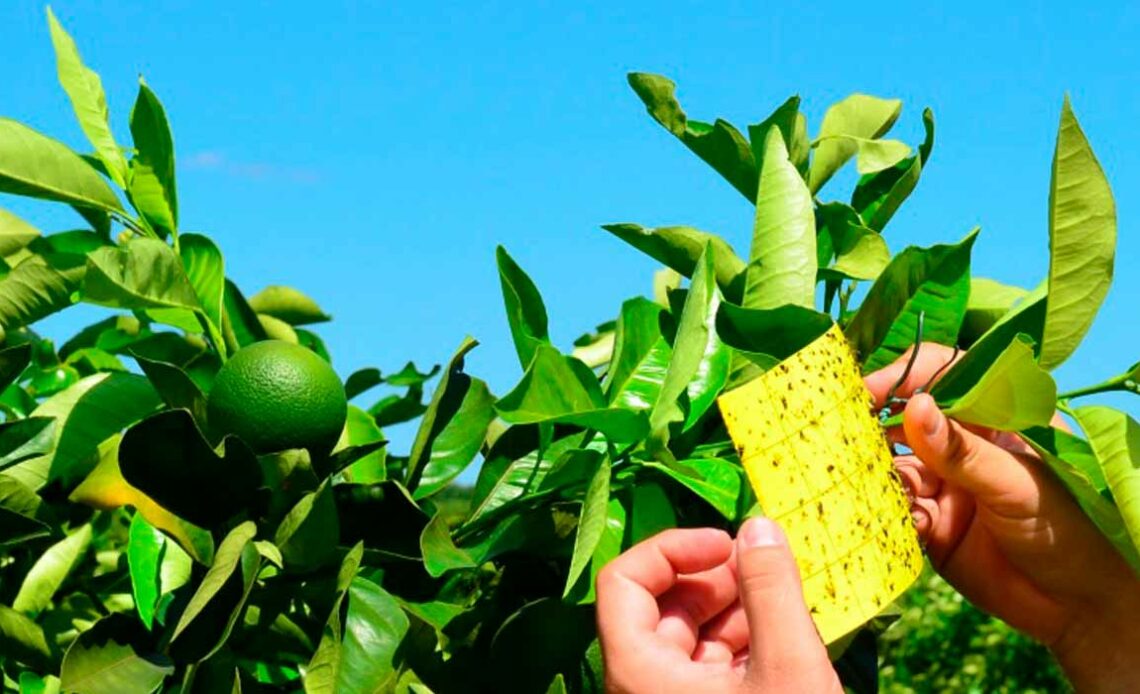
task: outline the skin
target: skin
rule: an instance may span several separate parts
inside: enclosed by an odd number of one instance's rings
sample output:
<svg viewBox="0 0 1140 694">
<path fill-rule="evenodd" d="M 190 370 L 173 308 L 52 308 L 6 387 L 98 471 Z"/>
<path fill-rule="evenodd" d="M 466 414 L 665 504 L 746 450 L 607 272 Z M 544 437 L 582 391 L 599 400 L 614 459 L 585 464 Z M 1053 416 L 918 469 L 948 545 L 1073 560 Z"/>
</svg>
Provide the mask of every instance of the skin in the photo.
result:
<svg viewBox="0 0 1140 694">
<path fill-rule="evenodd" d="M 914 368 L 895 395 L 909 398 L 902 425 L 887 434 L 914 452 L 895 459 L 911 497 L 916 526 L 934 567 L 972 603 L 1043 643 L 1051 650 L 1078 691 L 1140 691 L 1140 671 L 1128 663 L 1140 650 L 1140 581 L 1026 444 L 1016 436 L 963 425 L 944 417 L 929 396 L 915 393 L 953 356 L 948 348 L 925 343 Z M 599 574 L 597 588 L 598 624 L 609 692 L 837 692 L 842 690 L 804 604 L 798 571 L 782 532 L 768 519 L 752 519 L 742 526 L 735 540 L 714 529 L 674 529 L 646 540 L 613 561 Z M 879 406 L 905 369 L 906 354 L 897 363 L 867 377 L 867 385 Z"/>
</svg>

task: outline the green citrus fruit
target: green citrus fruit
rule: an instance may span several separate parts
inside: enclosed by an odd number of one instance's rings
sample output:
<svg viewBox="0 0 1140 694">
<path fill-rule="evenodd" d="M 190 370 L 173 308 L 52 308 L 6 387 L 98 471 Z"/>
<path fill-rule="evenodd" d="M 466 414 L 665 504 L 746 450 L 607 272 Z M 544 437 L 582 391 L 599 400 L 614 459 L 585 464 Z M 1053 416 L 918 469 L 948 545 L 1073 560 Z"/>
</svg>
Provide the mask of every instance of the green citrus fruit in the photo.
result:
<svg viewBox="0 0 1140 694">
<path fill-rule="evenodd" d="M 346 421 L 347 409 L 346 395 L 340 379 L 327 362 L 307 348 L 283 341 L 269 340 L 255 343 L 238 351 L 217 373 L 207 400 L 209 427 L 216 435 L 235 434 L 259 454 L 303 447 L 316 455 L 327 454 L 337 443 Z"/>
</svg>

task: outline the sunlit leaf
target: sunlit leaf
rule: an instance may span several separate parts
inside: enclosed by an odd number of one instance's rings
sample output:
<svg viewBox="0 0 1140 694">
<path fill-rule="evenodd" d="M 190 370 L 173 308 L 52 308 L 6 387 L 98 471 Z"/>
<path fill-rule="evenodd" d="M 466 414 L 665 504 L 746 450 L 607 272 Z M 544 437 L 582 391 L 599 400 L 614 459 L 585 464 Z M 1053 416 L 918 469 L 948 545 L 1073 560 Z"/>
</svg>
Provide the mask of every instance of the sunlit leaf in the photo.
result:
<svg viewBox="0 0 1140 694">
<path fill-rule="evenodd" d="M 900 100 L 888 100 L 862 94 L 854 94 L 832 105 L 825 114 L 818 133 L 816 149 L 810 165 L 809 184 L 811 192 L 817 192 L 860 149 L 859 140 L 872 140 L 881 136 L 891 128 L 900 114 L 902 105 Z"/>
<path fill-rule="evenodd" d="M 944 410 L 946 415 L 959 421 L 1003 431 L 1017 431 L 1036 426 L 1048 426 L 1055 411 L 1056 387 L 1050 375 L 1039 367 L 1034 357 L 1032 341 L 1024 336 L 1019 336 L 998 358 L 974 386 Z"/>
<path fill-rule="evenodd" d="M 0 192 L 68 203 L 84 207 L 93 207 L 121 213 L 122 206 L 115 194 L 96 169 L 65 145 L 15 121 L 0 117 Z"/>
<path fill-rule="evenodd" d="M 1044 369 L 1051 370 L 1065 361 L 1081 342 L 1106 295 L 1112 280 L 1116 240 L 1116 211 L 1112 193 L 1104 173 L 1081 129 L 1066 96 L 1063 106 L 1053 163 L 1049 202 L 1050 260 L 1049 285 L 1043 336 L 1039 360 Z"/>
<path fill-rule="evenodd" d="M 291 287 L 276 285 L 271 285 L 249 298 L 249 305 L 257 313 L 271 316 L 294 326 L 325 322 L 331 320 L 331 316 L 322 311 L 315 301 L 300 291 Z"/>
<path fill-rule="evenodd" d="M 129 122 L 136 153 L 130 164 L 130 175 L 127 187 L 133 204 L 151 225 L 172 232 L 177 231 L 178 221 L 178 201 L 175 170 L 175 152 L 172 136 L 164 108 L 158 98 L 140 76 L 138 94 L 130 114 Z"/>
<path fill-rule="evenodd" d="M 496 258 L 509 325 L 521 366 L 525 369 L 529 366 L 539 345 L 549 343 L 546 311 L 541 295 L 532 280 L 510 256 L 502 246 L 496 248 Z"/>
</svg>

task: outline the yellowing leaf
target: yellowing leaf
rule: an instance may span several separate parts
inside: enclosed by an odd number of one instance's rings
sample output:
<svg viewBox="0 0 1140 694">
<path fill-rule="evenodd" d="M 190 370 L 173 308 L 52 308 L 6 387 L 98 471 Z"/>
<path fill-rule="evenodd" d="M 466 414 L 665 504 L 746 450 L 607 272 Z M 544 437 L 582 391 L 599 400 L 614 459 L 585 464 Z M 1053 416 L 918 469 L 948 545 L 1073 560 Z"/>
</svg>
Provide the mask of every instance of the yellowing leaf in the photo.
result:
<svg viewBox="0 0 1140 694">
<path fill-rule="evenodd" d="M 132 506 L 151 525 L 164 531 L 177 541 L 181 547 L 197 561 L 206 565 L 212 564 L 214 550 L 213 541 L 209 533 L 170 513 L 124 479 L 119 469 L 118 452 L 121 436 L 115 436 L 99 446 L 99 461 L 96 467 L 72 493 L 68 499 L 73 502 L 85 504 L 97 509 L 110 510 L 124 506 Z"/>
<path fill-rule="evenodd" d="M 837 326 L 753 381 L 721 396 L 718 402 L 727 427 L 764 512 L 783 527 L 799 566 L 806 600 L 824 643 L 831 643 L 870 620 L 893 601 L 916 579 L 923 567 L 922 552 L 911 519 L 909 503 L 895 472 L 892 457 L 878 422 L 870 412 L 871 403 L 853 353 Z"/>
</svg>

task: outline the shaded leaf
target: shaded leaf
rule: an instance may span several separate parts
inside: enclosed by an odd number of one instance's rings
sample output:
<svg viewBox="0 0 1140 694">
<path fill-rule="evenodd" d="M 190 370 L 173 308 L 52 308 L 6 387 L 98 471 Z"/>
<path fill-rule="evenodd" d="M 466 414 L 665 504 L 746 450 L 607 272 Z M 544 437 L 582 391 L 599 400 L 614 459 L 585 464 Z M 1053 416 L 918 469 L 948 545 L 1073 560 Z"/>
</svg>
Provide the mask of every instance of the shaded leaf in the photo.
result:
<svg viewBox="0 0 1140 694">
<path fill-rule="evenodd" d="M 337 554 L 337 544 L 329 539 L 339 537 L 340 532 L 336 506 L 330 485 L 326 482 L 315 491 L 304 495 L 286 515 L 276 531 L 274 543 L 279 549 L 289 571 L 308 572 L 317 569 L 331 561 Z"/>
<path fill-rule="evenodd" d="M 14 214 L 4 209 L 0 209 L 0 258 L 4 259 L 9 265 L 15 265 L 28 254 L 25 250 L 28 245 L 41 236 L 40 231 L 26 221 Z"/>
<path fill-rule="evenodd" d="M 267 336 L 256 314 L 250 306 L 236 285 L 230 279 L 225 280 L 223 322 L 222 329 L 229 351 L 233 352 L 256 341 L 265 340 Z"/>
<path fill-rule="evenodd" d="M 30 417 L 23 419 L 0 423 L 0 471 L 49 452 L 55 444 L 55 420 L 48 417 Z"/>
<path fill-rule="evenodd" d="M 379 369 L 372 367 L 369 367 L 358 370 L 351 374 L 345 381 L 346 398 L 350 400 L 376 386 L 384 383 L 384 379 Z"/>
<path fill-rule="evenodd" d="M 73 294 L 80 288 L 85 272 L 85 261 L 82 256 L 59 254 L 48 257 L 32 256 L 23 261 L 0 279 L 0 324 L 8 331 L 37 321 L 73 304 Z"/>
<path fill-rule="evenodd" d="M 228 437 L 223 441 L 224 453 L 220 455 L 208 444 L 188 411 L 179 409 L 160 412 L 131 427 L 123 437 L 118 454 L 123 477 L 131 484 L 166 509 L 199 526 L 214 527 L 226 521 L 252 501 L 254 491 L 262 484 L 262 472 L 255 456 L 247 446 L 235 437 Z"/>
<path fill-rule="evenodd" d="M 52 656 L 42 628 L 31 619 L 17 611 L 0 603 L 0 645 L 6 658 L 44 670 L 51 668 Z"/>
<path fill-rule="evenodd" d="M 166 405 L 173 409 L 187 409 L 201 428 L 206 425 L 206 397 L 190 377 L 176 365 L 135 355 L 135 359 Z"/>
<path fill-rule="evenodd" d="M 966 348 L 974 343 L 1012 309 L 1017 302 L 1022 300 L 1029 294 L 1028 290 L 1019 287 L 1006 285 L 987 278 L 972 277 L 967 308 L 959 336 L 959 343 Z"/>
<path fill-rule="evenodd" d="M 212 561 L 214 550 L 213 539 L 209 533 L 181 519 L 160 506 L 142 492 L 132 486 L 123 479 L 119 466 L 119 437 L 117 436 L 100 445 L 98 465 L 71 494 L 68 501 L 85 504 L 97 509 L 110 510 L 131 505 L 151 525 L 162 530 L 176 540 L 183 549 L 199 563 L 209 565 Z"/>
<path fill-rule="evenodd" d="M 182 613 L 170 639 L 175 641 L 203 611 L 210 602 L 221 590 L 231 576 L 240 569 L 243 552 L 257 533 L 256 525 L 251 521 L 246 521 L 237 526 L 229 532 L 218 547 L 213 563 Z"/>
<path fill-rule="evenodd" d="M 716 325 L 718 333 L 723 342 L 733 348 L 741 351 L 768 355 L 778 361 L 790 356 L 828 330 L 834 323 L 831 317 L 824 313 L 794 305 L 787 305 L 772 309 L 748 309 L 723 301 L 718 308 Z"/>
<path fill-rule="evenodd" d="M 7 475 L 0 475 L 0 546 L 14 545 L 51 534 L 49 509 L 35 492 L 25 485 Z"/>
</svg>

